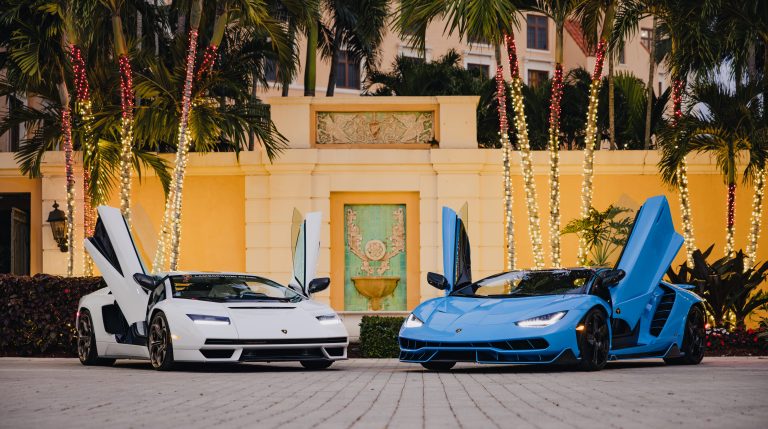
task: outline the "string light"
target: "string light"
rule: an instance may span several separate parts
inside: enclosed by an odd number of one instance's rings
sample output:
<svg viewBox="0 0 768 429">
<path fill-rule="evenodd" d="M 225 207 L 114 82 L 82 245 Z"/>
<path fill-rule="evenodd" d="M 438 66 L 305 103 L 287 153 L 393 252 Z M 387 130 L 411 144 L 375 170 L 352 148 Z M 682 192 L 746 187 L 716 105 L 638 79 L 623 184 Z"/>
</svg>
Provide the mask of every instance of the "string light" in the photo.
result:
<svg viewBox="0 0 768 429">
<path fill-rule="evenodd" d="M 756 173 L 754 187 L 754 192 L 752 204 L 751 222 L 746 251 L 746 255 L 744 269 L 745 271 L 753 267 L 756 261 L 758 244 L 759 243 L 762 217 L 762 209 L 766 180 L 766 170 L 763 168 Z"/>
<path fill-rule="evenodd" d="M 505 35 L 505 39 L 511 76 L 511 83 L 510 88 L 513 106 L 515 114 L 514 121 L 517 133 L 524 186 L 526 197 L 528 220 L 528 229 L 532 244 L 535 268 L 544 268 L 544 258 L 543 254 L 541 232 L 536 190 L 533 174 L 532 160 L 522 93 L 522 80 L 519 74 L 519 67 L 514 39 L 511 35 Z M 503 83 L 503 76 L 497 72 L 497 85 L 500 78 Z"/>
<path fill-rule="evenodd" d="M 561 102 L 563 90 L 563 67 L 561 63 L 556 63 L 552 84 L 550 103 L 549 134 L 550 168 L 549 180 L 550 188 L 550 218 L 549 225 L 552 265 L 555 267 L 561 267 L 560 232 L 560 215 L 559 150 L 560 140 L 559 142 L 560 124 Z"/>
<path fill-rule="evenodd" d="M 213 70 L 217 54 L 218 46 L 214 44 L 210 44 L 212 45 L 208 45 L 203 55 L 203 58 L 199 69 L 196 75 L 195 79 L 200 80 L 204 73 L 210 70 Z"/>
<path fill-rule="evenodd" d="M 74 192 L 75 181 L 74 178 L 72 148 L 72 143 L 71 112 L 69 106 L 64 106 L 62 112 L 61 122 L 63 142 L 65 157 L 66 190 L 67 198 L 67 244 L 68 248 L 67 267 L 67 276 L 71 277 L 73 275 L 74 255 L 74 213 L 75 209 Z"/>
<path fill-rule="evenodd" d="M 512 211 L 513 199 L 510 172 L 510 144 L 508 134 L 508 130 L 505 83 L 503 77 L 503 67 L 498 64 L 496 73 L 497 105 L 500 128 L 499 133 L 502 147 L 503 169 L 504 199 L 504 215 L 506 239 L 505 270 L 514 270 L 516 265 L 514 247 L 514 219 Z"/>
<path fill-rule="evenodd" d="M 585 142 L 583 166 L 582 200 L 581 203 L 581 217 L 586 218 L 592 205 L 593 189 L 594 157 L 594 149 L 597 143 L 597 112 L 599 100 L 598 96 L 601 84 L 602 70 L 606 49 L 606 40 L 601 38 L 596 50 L 596 61 L 589 92 L 589 100 L 585 133 Z M 579 245 L 577 257 L 579 265 L 587 265 L 588 244 L 583 234 L 579 239 Z"/>
<path fill-rule="evenodd" d="M 163 270 L 165 264 L 166 252 L 168 255 L 168 266 L 171 271 L 176 271 L 178 263 L 181 235 L 181 224 L 183 183 L 188 157 L 189 144 L 191 139 L 188 127 L 188 121 L 191 102 L 191 97 L 198 31 L 194 29 L 190 31 L 188 51 L 186 62 L 186 72 L 182 103 L 182 111 L 179 126 L 177 151 L 173 176 L 174 180 L 167 199 L 158 245 L 152 269 L 156 272 Z"/>
<path fill-rule="evenodd" d="M 85 238 L 93 236 L 96 215 L 90 192 L 91 182 L 91 169 L 94 164 L 94 158 L 97 154 L 92 141 L 91 121 L 93 120 L 90 92 L 85 63 L 81 49 L 73 43 L 70 47 L 70 59 L 72 64 L 75 86 L 75 104 L 76 112 L 80 115 L 85 131 L 83 141 L 83 214 L 84 234 Z M 83 276 L 93 276 L 93 262 L 87 252 L 83 252 Z"/>
<path fill-rule="evenodd" d="M 731 257 L 734 255 L 734 228 L 735 206 L 735 200 L 736 184 L 729 184 L 728 187 L 727 221 L 726 228 L 726 238 L 725 255 Z"/>
<path fill-rule="evenodd" d="M 121 97 L 121 108 L 122 112 L 121 125 L 120 177 L 121 181 L 121 190 L 120 195 L 121 211 L 127 222 L 130 228 L 131 220 L 130 200 L 131 190 L 131 168 L 133 136 L 133 111 L 134 105 L 133 92 L 132 71 L 129 58 L 125 55 L 119 56 L 120 75 Z"/>
<path fill-rule="evenodd" d="M 678 190 L 680 199 L 680 205 L 682 221 L 684 242 L 686 246 L 686 254 L 688 265 L 693 267 L 693 253 L 696 248 L 694 239 L 694 235 L 690 197 L 688 188 L 687 161 L 686 157 L 684 156 L 676 170 Z M 680 79 L 674 79 L 673 84 L 672 98 L 673 102 L 673 126 L 677 127 L 682 116 L 682 98 L 685 82 Z"/>
</svg>

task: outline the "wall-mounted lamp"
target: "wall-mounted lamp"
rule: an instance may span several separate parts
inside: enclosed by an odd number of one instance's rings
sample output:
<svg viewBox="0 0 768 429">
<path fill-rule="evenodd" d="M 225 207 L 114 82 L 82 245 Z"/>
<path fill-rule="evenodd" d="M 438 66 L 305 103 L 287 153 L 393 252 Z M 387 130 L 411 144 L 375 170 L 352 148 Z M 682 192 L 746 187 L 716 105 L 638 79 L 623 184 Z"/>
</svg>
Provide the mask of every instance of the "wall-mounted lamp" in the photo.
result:
<svg viewBox="0 0 768 429">
<path fill-rule="evenodd" d="M 65 213 L 61 210 L 58 209 L 59 206 L 55 200 L 53 206 L 54 210 L 50 212 L 47 221 L 50 225 L 54 239 L 58 245 L 61 252 L 67 252 L 68 248 L 67 243 L 68 241 L 66 223 L 67 223 Z"/>
</svg>

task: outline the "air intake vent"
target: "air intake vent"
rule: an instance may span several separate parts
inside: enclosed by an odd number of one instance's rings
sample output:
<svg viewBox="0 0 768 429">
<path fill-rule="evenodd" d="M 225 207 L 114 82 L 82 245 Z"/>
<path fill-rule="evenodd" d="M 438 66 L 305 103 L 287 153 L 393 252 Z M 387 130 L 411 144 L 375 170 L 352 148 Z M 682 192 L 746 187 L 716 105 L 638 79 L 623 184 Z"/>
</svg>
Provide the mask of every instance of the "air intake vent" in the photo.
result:
<svg viewBox="0 0 768 429">
<path fill-rule="evenodd" d="M 650 329 L 651 335 L 658 336 L 664 327 L 673 307 L 676 295 L 674 291 L 666 287 L 662 287 L 664 293 L 654 313 Z"/>
</svg>

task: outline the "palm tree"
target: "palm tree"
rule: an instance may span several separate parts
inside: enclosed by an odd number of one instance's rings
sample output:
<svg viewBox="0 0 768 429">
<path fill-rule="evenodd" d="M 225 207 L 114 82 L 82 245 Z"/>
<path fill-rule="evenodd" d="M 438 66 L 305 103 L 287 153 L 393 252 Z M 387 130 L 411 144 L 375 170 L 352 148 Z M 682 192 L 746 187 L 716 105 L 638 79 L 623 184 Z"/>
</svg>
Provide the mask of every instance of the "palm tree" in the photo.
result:
<svg viewBox="0 0 768 429">
<path fill-rule="evenodd" d="M 353 63 L 363 63 L 367 74 L 371 73 L 376 69 L 388 15 L 389 0 L 325 0 L 325 4 L 331 18 L 330 31 L 332 38 L 328 39 L 326 53 L 330 60 L 330 69 L 326 96 L 333 96 L 336 83 L 337 66 L 342 46 L 346 48 L 348 57 Z"/>
<path fill-rule="evenodd" d="M 506 88 L 503 79 L 501 57 L 501 43 L 506 41 L 513 73 L 513 105 L 517 113 L 516 122 L 521 148 L 527 143 L 527 131 L 524 116 L 521 98 L 515 98 L 514 70 L 517 63 L 514 48 L 513 31 L 517 25 L 516 16 L 518 9 L 516 3 L 505 0 L 403 0 L 397 10 L 396 25 L 401 37 L 407 39 L 411 45 L 423 52 L 425 48 L 425 31 L 431 22 L 440 18 L 446 21 L 445 31 L 449 36 L 457 32 L 460 37 L 484 40 L 495 47 L 497 90 L 497 101 L 499 108 L 499 117 L 503 168 L 505 237 L 506 241 L 505 268 L 509 270 L 515 268 L 515 261 L 512 207 L 512 193 L 510 171 L 510 145 L 507 129 Z M 540 244 L 540 236 L 536 240 L 539 230 L 537 209 L 531 204 L 536 202 L 531 173 L 530 169 L 524 176 L 532 179 L 526 181 L 526 198 L 529 203 L 529 230 L 534 247 L 534 261 L 539 266 Z M 530 199 L 532 189 L 534 198 Z M 539 252 L 536 248 L 538 242 Z"/>
<path fill-rule="evenodd" d="M 756 262 L 758 244 L 761 231 L 762 213 L 762 209 L 767 177 L 766 162 L 768 159 L 768 129 L 763 127 L 762 131 L 754 132 L 755 138 L 750 143 L 750 149 L 749 162 L 745 171 L 744 179 L 751 181 L 754 190 L 753 195 L 750 227 L 746 251 L 745 270 L 754 266 Z M 761 114 L 768 116 L 764 109 Z M 765 91 L 762 96 L 765 97 Z"/>
<path fill-rule="evenodd" d="M 550 153 L 549 163 L 550 167 L 549 177 L 550 197 L 549 205 L 550 211 L 549 229 L 550 233 L 550 248 L 552 265 L 556 267 L 561 266 L 560 239 L 560 200 L 559 166 L 560 122 L 561 101 L 563 93 L 563 56 L 564 24 L 574 13 L 578 4 L 578 0 L 559 0 L 547 1 L 539 0 L 534 9 L 546 15 L 554 21 L 556 31 L 555 44 L 555 69 L 551 84 L 548 149 Z"/>
<path fill-rule="evenodd" d="M 724 84 L 710 80 L 698 79 L 691 87 L 690 95 L 691 111 L 682 117 L 678 125 L 688 142 L 686 150 L 690 152 L 708 153 L 714 156 L 728 187 L 725 256 L 734 257 L 734 225 L 738 164 L 741 152 L 752 147 L 752 141 L 758 141 L 765 138 L 766 129 L 763 124 L 759 105 L 760 89 L 754 82 L 732 90 Z M 681 135 L 671 135 L 672 142 L 679 141 Z M 669 170 L 675 167 L 673 162 L 664 166 Z"/>
<path fill-rule="evenodd" d="M 589 104 L 587 113 L 584 155 L 581 212 L 581 217 L 587 217 L 592 203 L 593 187 L 594 149 L 597 142 L 597 121 L 598 95 L 602 80 L 602 71 L 612 30 L 618 0 L 586 0 L 579 4 L 576 13 L 581 23 L 583 31 L 587 39 L 592 45 L 596 45 L 595 55 L 596 59 L 589 92 Z M 586 243 L 584 239 L 580 237 L 578 255 L 578 262 L 581 266 L 586 263 L 587 254 Z M 594 40 L 600 29 L 598 41 Z"/>
</svg>

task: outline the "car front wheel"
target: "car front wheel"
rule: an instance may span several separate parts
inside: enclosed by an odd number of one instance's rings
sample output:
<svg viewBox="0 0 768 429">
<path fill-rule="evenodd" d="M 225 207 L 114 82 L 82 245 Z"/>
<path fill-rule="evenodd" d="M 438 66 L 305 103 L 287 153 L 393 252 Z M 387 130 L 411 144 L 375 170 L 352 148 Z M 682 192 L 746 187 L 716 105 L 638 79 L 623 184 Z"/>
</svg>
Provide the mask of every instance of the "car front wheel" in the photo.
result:
<svg viewBox="0 0 768 429">
<path fill-rule="evenodd" d="M 114 363 L 116 359 L 99 358 L 97 350 L 94 328 L 93 322 L 89 310 L 83 309 L 80 313 L 77 324 L 77 347 L 79 360 L 84 365 L 88 366 L 99 365 L 108 366 Z"/>
<path fill-rule="evenodd" d="M 601 370 L 607 363 L 609 351 L 609 331 L 606 317 L 604 312 L 596 308 L 594 308 L 587 313 L 582 322 L 583 330 L 580 331 L 579 340 L 579 345 L 581 360 L 579 364 L 580 369 L 587 371 L 594 371 Z"/>
<path fill-rule="evenodd" d="M 171 335 L 168 323 L 166 318 L 162 312 L 158 312 L 153 317 L 150 325 L 148 343 L 150 361 L 153 368 L 157 370 L 163 371 L 172 369 L 174 363 L 173 356 L 173 351 Z"/>
</svg>

